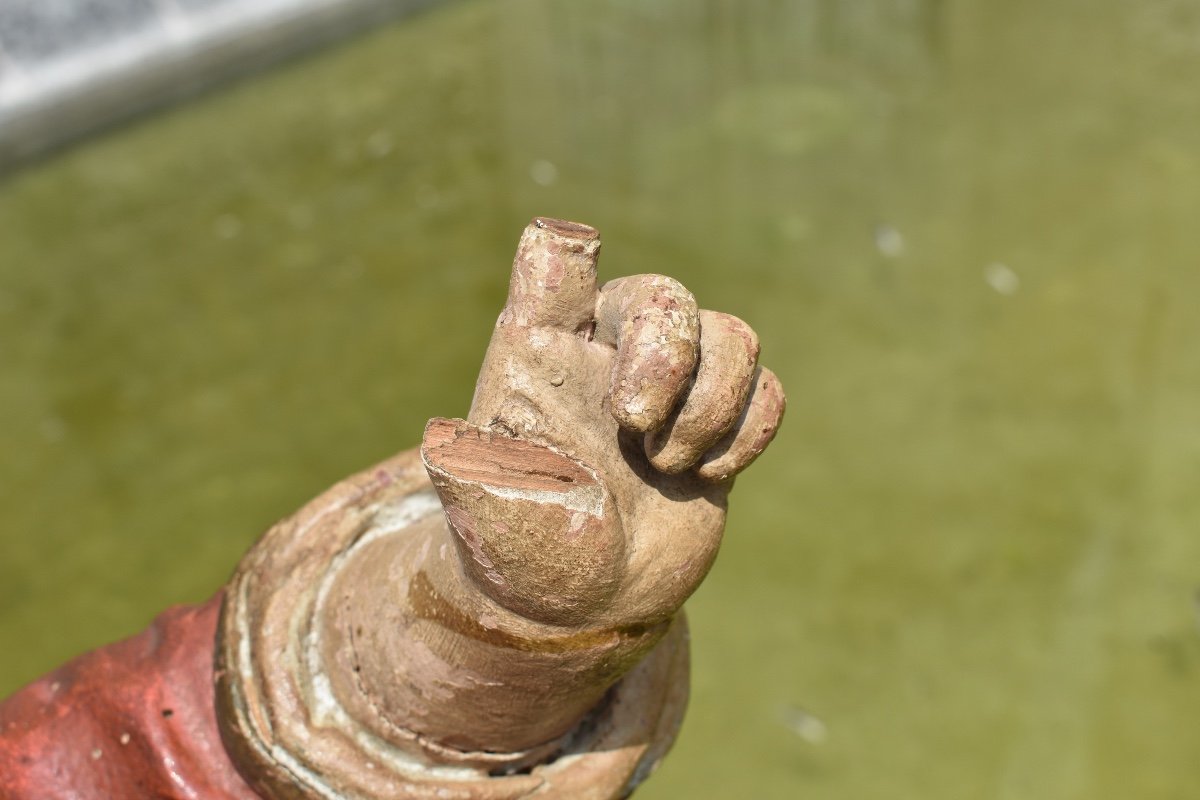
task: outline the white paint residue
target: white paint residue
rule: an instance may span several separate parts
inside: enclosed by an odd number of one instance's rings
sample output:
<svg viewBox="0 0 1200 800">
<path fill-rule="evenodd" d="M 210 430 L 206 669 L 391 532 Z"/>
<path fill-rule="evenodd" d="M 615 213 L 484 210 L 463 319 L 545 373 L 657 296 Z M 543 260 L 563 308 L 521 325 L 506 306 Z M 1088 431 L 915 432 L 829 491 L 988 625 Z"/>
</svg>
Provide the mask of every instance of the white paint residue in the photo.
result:
<svg viewBox="0 0 1200 800">
<path fill-rule="evenodd" d="M 527 342 L 532 349 L 539 350 L 544 349 L 550 345 L 552 341 L 550 334 L 545 330 L 537 328 L 533 328 L 528 331 Z"/>
<path fill-rule="evenodd" d="M 347 800 L 347 798 L 335 791 L 321 779 L 320 775 L 302 763 L 283 747 L 275 744 L 270 749 L 273 758 L 299 780 L 304 782 L 307 788 L 313 790 L 324 800 Z"/>
<path fill-rule="evenodd" d="M 312 625 L 304 642 L 305 664 L 311 681 L 310 688 L 314 708 L 310 710 L 318 727 L 328 722 L 351 735 L 360 747 L 378 761 L 386 764 L 399 773 L 418 778 L 435 777 L 448 780 L 477 780 L 486 775 L 483 771 L 469 767 L 451 767 L 430 765 L 368 732 L 351 719 L 334 694 L 331 683 L 322 666 L 320 625 Z M 436 495 L 430 490 L 407 495 L 398 503 L 382 506 L 375 513 L 372 528 L 332 561 L 320 584 L 312 612 L 313 618 L 320 618 L 332 587 L 344 566 L 358 550 L 386 536 L 403 532 L 413 523 L 431 514 L 442 512 L 442 507 Z M 301 765 L 289 753 L 288 759 L 307 776 L 317 777 Z M 282 750 L 277 745 L 272 752 L 278 755 Z"/>
<path fill-rule="evenodd" d="M 351 551 L 361 546 L 368 540 L 373 541 L 381 536 L 398 531 L 433 512 L 441 510 L 441 506 L 435 494 L 429 490 L 409 495 L 400 503 L 384 506 L 377 511 L 371 531 L 355 544 Z"/>
<path fill-rule="evenodd" d="M 314 725 L 318 727 L 325 727 L 327 723 L 338 720 L 339 716 L 340 706 L 334 694 L 329 678 L 320 668 L 319 662 L 314 664 L 313 660 L 316 655 L 316 642 L 311 641 L 305 651 L 309 661 L 308 665 L 311 681 L 312 706 L 310 712 Z"/>
<path fill-rule="evenodd" d="M 517 363 L 515 359 L 509 358 L 505 365 L 505 373 L 511 386 L 520 391 L 527 396 L 534 396 L 535 392 L 535 388 L 532 380 L 522 364 Z"/>
<path fill-rule="evenodd" d="M 635 415 L 639 415 L 645 412 L 646 406 L 646 398 L 639 394 L 635 396 L 625 403 L 625 408 L 628 414 Z"/>
<path fill-rule="evenodd" d="M 428 491 L 408 495 L 398 504 L 384 505 L 376 510 L 372 528 L 332 561 L 320 585 L 312 613 L 313 618 L 319 618 L 327 603 L 328 595 L 337 576 L 352 554 L 384 536 L 404 529 L 414 522 L 442 508 L 436 495 Z M 319 727 L 330 721 L 342 722 L 348 719 L 334 694 L 330 680 L 322 668 L 320 653 L 321 647 L 321 625 L 311 625 L 305 643 L 305 658 L 311 680 L 312 699 L 314 706 L 311 710 L 315 722 Z"/>
<path fill-rule="evenodd" d="M 575 487 L 566 492 L 498 487 L 480 483 L 480 487 L 490 495 L 508 500 L 521 500 L 540 503 L 552 503 L 572 511 L 588 513 L 595 517 L 601 517 L 603 513 L 604 497 L 603 491 L 599 486 Z"/>
<path fill-rule="evenodd" d="M 251 637 L 248 616 L 247 581 L 243 578 L 239 583 L 236 625 L 238 633 L 238 671 L 243 681 L 248 685 L 252 685 L 254 680 L 254 673 L 252 665 L 252 652 Z"/>
</svg>

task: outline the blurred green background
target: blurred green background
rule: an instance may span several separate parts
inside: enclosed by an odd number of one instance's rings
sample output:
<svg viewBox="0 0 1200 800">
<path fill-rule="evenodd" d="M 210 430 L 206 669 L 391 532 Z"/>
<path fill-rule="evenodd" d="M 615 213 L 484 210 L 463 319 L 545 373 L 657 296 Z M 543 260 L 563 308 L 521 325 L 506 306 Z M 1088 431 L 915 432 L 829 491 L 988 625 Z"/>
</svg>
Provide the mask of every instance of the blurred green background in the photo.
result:
<svg viewBox="0 0 1200 800">
<path fill-rule="evenodd" d="M 428 416 L 464 414 L 521 227 L 536 213 L 596 224 L 606 238 L 602 277 L 655 270 L 680 278 L 703 303 L 750 320 L 790 394 L 788 420 L 774 446 L 738 484 L 721 559 L 692 602 L 693 699 L 679 744 L 638 798 L 1195 798 L 1200 791 L 1200 237 L 1200 3 L 1177 0 L 800 0 L 458 2 L 108 135 L 9 176 L 0 196 L 0 696 L 79 651 L 137 631 L 161 606 L 208 597 L 260 531 L 336 479 L 416 442 Z"/>
</svg>

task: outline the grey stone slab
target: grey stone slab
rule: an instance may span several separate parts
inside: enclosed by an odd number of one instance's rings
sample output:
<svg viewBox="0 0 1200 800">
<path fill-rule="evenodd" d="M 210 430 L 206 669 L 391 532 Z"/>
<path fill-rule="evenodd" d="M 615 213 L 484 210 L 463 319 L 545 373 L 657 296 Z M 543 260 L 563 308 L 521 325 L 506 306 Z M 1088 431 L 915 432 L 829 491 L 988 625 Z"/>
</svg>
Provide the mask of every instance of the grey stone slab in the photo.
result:
<svg viewBox="0 0 1200 800">
<path fill-rule="evenodd" d="M 437 4 L 440 0 L 0 0 L 0 175 L 15 164 L 158 105 L 173 102 L 301 52 L 330 43 L 424 7 Z"/>
<path fill-rule="evenodd" d="M 4 0 L 0 5 L 0 48 L 8 60 L 25 69 L 30 69 L 39 62 L 79 52 L 120 38 L 134 31 L 159 25 L 161 11 L 156 0 Z"/>
<path fill-rule="evenodd" d="M 186 13 L 211 11 L 218 8 L 244 4 L 245 0 L 163 0 Z"/>
</svg>

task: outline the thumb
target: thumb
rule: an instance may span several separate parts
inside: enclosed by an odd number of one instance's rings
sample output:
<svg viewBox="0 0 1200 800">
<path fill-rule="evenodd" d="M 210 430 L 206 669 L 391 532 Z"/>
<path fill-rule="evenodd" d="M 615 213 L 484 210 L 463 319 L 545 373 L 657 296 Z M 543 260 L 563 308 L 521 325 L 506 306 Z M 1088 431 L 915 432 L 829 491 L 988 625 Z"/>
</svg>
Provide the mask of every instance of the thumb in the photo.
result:
<svg viewBox="0 0 1200 800">
<path fill-rule="evenodd" d="M 499 434 L 460 420 L 434 419 L 426 427 L 421 450 L 422 460 L 440 498 L 465 571 L 479 589 L 500 604 L 528 618 L 554 624 L 581 624 L 610 607 L 625 571 L 625 539 L 616 509 L 608 490 L 591 468 L 546 446 Z"/>
</svg>

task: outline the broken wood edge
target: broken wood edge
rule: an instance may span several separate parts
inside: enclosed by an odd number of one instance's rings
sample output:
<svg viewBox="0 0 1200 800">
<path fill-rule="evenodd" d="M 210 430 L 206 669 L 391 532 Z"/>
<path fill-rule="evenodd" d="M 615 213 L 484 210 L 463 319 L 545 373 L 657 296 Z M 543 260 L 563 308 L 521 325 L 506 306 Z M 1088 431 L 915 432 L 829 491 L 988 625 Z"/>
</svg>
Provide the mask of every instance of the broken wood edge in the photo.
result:
<svg viewBox="0 0 1200 800">
<path fill-rule="evenodd" d="M 553 625 L 576 626 L 600 618 L 610 607 L 620 588 L 626 565 L 626 541 L 619 514 L 605 484 L 591 467 L 556 449 L 457 419 L 434 418 L 426 425 L 420 456 L 444 509 L 464 570 L 480 591 L 504 607 L 528 619 Z"/>
</svg>

